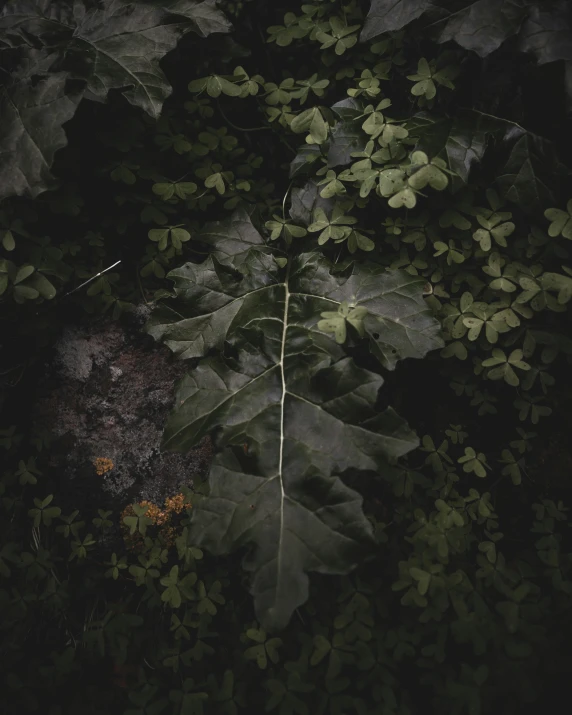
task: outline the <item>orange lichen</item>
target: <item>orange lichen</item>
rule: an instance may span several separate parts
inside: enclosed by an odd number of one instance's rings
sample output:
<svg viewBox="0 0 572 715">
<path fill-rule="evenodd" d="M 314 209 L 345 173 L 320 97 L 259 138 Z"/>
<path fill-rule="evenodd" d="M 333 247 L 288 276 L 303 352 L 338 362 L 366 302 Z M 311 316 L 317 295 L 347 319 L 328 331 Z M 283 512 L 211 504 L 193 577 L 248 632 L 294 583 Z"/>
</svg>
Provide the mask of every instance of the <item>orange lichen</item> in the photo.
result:
<svg viewBox="0 0 572 715">
<path fill-rule="evenodd" d="M 141 501 L 138 505 L 142 507 L 148 506 L 145 517 L 151 520 L 151 526 L 159 526 L 158 535 L 162 537 L 167 548 L 173 547 L 177 534 L 177 529 L 170 523 L 174 514 L 179 514 L 184 510 L 192 507 L 191 503 L 186 501 L 185 496 L 181 493 L 172 497 L 168 497 L 165 501 L 165 508 L 162 510 L 155 504 L 146 500 Z M 130 548 L 136 549 L 143 544 L 143 536 L 137 531 L 133 534 L 129 534 L 129 528 L 123 523 L 123 517 L 136 515 L 132 505 L 127 505 L 121 515 L 121 526 L 124 532 L 124 539 Z"/>
<path fill-rule="evenodd" d="M 98 457 L 92 460 L 92 461 L 96 469 L 97 475 L 102 475 L 114 468 L 114 462 L 108 458 Z"/>
<path fill-rule="evenodd" d="M 174 512 L 179 514 L 185 509 L 192 507 L 191 503 L 185 501 L 185 496 L 181 493 L 180 493 L 172 497 L 168 497 L 165 502 L 165 508 L 167 512 Z"/>
</svg>

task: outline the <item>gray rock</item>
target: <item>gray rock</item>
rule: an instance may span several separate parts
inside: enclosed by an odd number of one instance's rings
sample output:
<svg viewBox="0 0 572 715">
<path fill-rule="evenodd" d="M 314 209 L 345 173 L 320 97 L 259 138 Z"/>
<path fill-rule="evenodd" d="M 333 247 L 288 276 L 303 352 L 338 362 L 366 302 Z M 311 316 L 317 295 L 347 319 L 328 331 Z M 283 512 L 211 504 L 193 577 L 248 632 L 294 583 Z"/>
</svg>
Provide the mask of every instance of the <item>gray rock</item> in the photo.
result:
<svg viewBox="0 0 572 715">
<path fill-rule="evenodd" d="M 207 439 L 185 455 L 161 451 L 161 437 L 174 397 L 175 383 L 188 371 L 188 363 L 176 361 L 168 349 L 156 343 L 139 329 L 149 308 L 143 305 L 131 326 L 105 319 L 86 328 L 67 328 L 57 344 L 53 363 L 47 366 L 42 390 L 43 396 L 36 405 L 34 419 L 52 430 L 57 439 L 51 450 L 51 464 L 59 476 L 61 491 L 69 497 L 70 507 L 82 510 L 81 506 L 122 509 L 129 503 L 146 499 L 162 506 L 165 498 L 180 492 L 180 487 L 205 479 L 211 460 L 211 442 Z M 98 475 L 94 463 L 97 458 L 111 459 L 114 468 Z"/>
</svg>

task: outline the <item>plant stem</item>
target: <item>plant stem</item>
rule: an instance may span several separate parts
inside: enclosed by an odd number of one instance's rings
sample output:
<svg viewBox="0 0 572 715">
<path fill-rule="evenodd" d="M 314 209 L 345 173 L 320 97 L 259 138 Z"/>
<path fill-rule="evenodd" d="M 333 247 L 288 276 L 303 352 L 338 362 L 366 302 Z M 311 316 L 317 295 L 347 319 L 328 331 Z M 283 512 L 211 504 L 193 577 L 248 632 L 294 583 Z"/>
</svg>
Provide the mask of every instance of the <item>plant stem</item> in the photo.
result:
<svg viewBox="0 0 572 715">
<path fill-rule="evenodd" d="M 228 118 L 222 109 L 219 102 L 217 100 L 217 106 L 221 114 L 227 123 L 233 128 L 238 131 L 247 132 L 268 130 L 272 128 L 269 126 L 264 126 L 252 128 L 242 128 L 237 126 L 232 122 Z"/>
</svg>

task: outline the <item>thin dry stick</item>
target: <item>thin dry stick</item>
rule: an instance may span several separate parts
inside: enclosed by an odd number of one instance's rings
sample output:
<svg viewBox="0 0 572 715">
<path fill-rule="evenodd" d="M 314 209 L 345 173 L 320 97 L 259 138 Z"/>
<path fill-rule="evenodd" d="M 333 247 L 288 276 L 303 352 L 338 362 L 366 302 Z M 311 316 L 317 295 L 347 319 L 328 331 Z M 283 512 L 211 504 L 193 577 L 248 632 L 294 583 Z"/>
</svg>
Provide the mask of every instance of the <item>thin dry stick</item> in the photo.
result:
<svg viewBox="0 0 572 715">
<path fill-rule="evenodd" d="M 115 263 L 92 277 L 71 291 L 65 294 L 62 298 L 64 298 L 79 290 L 79 289 L 88 284 L 116 266 L 122 261 L 120 260 Z"/>
</svg>

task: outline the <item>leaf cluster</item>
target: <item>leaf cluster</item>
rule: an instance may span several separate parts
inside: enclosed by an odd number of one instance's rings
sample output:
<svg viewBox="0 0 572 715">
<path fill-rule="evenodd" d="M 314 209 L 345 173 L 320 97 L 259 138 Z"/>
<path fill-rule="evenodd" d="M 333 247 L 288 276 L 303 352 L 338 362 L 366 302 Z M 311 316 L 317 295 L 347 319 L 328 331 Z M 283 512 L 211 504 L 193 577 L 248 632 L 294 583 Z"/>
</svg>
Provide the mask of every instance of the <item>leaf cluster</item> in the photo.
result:
<svg viewBox="0 0 572 715">
<path fill-rule="evenodd" d="M 152 713 L 380 713 L 524 711 L 530 704 L 548 707 L 569 661 L 572 555 L 566 491 L 551 489 L 550 479 L 568 479 L 554 458 L 565 458 L 570 338 L 572 192 L 558 109 L 543 107 L 531 78 L 544 62 L 548 78 L 571 44 L 565 3 L 480 3 L 311 0 L 302 4 L 202 0 L 51 3 L 7 2 L 0 11 L 2 166 L 0 170 L 0 303 L 3 321 L 2 380 L 13 392 L 0 424 L 0 580 L 1 684 L 10 713 L 146 715 Z M 159 506 L 137 503 L 117 512 L 94 502 L 87 511 L 68 506 L 65 486 L 50 465 L 50 434 L 29 423 L 27 370 L 66 319 L 57 302 L 74 289 L 69 301 L 94 315 L 109 309 L 114 319 L 142 299 L 154 306 L 148 331 L 189 365 L 165 430 L 164 447 L 183 450 L 210 433 L 217 447 L 208 482 L 185 496 L 191 508 L 161 529 Z"/>
</svg>

